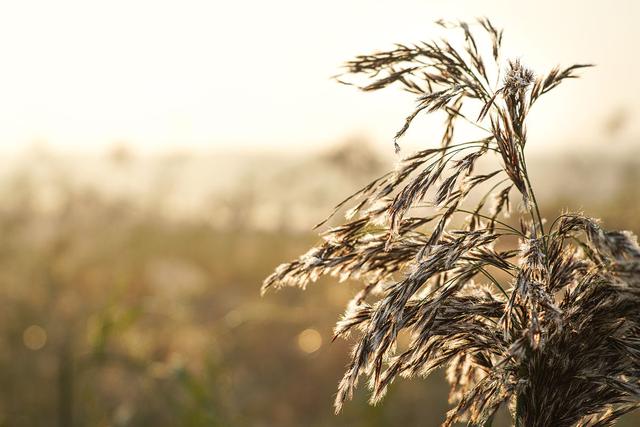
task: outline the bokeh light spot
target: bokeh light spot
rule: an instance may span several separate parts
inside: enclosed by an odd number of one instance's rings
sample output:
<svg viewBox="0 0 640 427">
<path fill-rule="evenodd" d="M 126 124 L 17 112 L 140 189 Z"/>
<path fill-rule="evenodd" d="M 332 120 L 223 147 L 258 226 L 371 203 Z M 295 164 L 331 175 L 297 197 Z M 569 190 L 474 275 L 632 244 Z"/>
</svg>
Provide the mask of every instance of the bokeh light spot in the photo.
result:
<svg viewBox="0 0 640 427">
<path fill-rule="evenodd" d="M 298 336 L 298 345 L 301 350 L 306 353 L 312 353 L 316 351 L 321 347 L 322 343 L 322 338 L 320 334 L 317 330 L 309 328 L 302 331 Z"/>
<path fill-rule="evenodd" d="M 46 345 L 47 339 L 47 334 L 45 330 L 40 326 L 36 325 L 31 325 L 24 330 L 23 335 L 23 342 L 25 346 L 29 349 L 34 351 L 42 349 Z"/>
</svg>

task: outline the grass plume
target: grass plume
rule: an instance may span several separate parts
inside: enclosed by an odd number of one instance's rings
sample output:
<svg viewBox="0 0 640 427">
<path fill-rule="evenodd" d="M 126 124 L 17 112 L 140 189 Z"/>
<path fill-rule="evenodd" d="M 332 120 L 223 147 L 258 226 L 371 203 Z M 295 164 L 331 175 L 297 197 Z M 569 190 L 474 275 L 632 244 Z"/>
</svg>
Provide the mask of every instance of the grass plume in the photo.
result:
<svg viewBox="0 0 640 427">
<path fill-rule="evenodd" d="M 526 119 L 531 108 L 543 96 L 590 64 L 577 64 L 538 76 L 516 59 L 502 63 L 500 51 L 503 35 L 487 18 L 472 23 L 439 21 L 441 26 L 462 36 L 460 47 L 445 40 L 396 46 L 391 50 L 359 56 L 345 64 L 346 72 L 339 81 L 349 84 L 364 79 L 361 90 L 372 91 L 396 84 L 416 96 L 417 105 L 395 136 L 396 151 L 400 151 L 399 141 L 420 114 L 442 112 L 446 119 L 439 147 L 425 149 L 401 159 L 397 169 L 375 180 L 339 204 L 336 211 L 350 204 L 345 223 L 322 232 L 322 242 L 298 259 L 280 266 L 264 281 L 263 290 L 288 286 L 304 287 L 323 275 L 360 279 L 364 285 L 335 327 L 335 338 L 358 332 L 351 360 L 339 385 L 335 402 L 336 412 L 351 398 L 362 375 L 369 377 L 372 404 L 378 402 L 396 377 L 426 376 L 438 368 L 446 369 L 452 407 L 442 425 L 465 421 L 473 425 L 489 425 L 500 406 L 508 406 L 516 426 L 608 425 L 640 404 L 640 248 L 631 232 L 606 231 L 596 220 L 579 213 L 564 213 L 546 227 L 528 174 L 525 153 L 527 142 Z M 454 130 L 462 120 L 481 133 L 476 140 L 456 142 Z M 411 332 L 411 344 L 398 351 L 397 339 L 402 329 Z M 503 220 L 513 204 L 519 206 L 517 227 Z M 496 166 L 490 173 L 477 173 L 477 161 L 486 158 Z"/>
</svg>

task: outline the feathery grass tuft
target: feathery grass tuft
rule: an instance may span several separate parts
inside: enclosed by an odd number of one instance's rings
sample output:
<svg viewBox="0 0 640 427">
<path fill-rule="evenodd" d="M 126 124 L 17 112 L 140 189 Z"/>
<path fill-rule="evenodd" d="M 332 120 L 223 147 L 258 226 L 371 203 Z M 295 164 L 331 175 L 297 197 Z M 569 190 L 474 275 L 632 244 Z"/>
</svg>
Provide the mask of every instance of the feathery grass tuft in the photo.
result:
<svg viewBox="0 0 640 427">
<path fill-rule="evenodd" d="M 612 425 L 616 418 L 640 405 L 640 248 L 632 233 L 607 231 L 595 220 L 578 213 L 564 213 L 546 228 L 528 175 L 525 154 L 527 140 L 526 117 L 536 101 L 589 64 L 578 64 L 537 76 L 517 59 L 500 65 L 502 34 L 487 18 L 473 23 L 437 23 L 449 30 L 461 32 L 463 43 L 458 48 L 445 40 L 396 46 L 392 50 L 359 56 L 345 64 L 346 73 L 338 78 L 344 83 L 365 78 L 361 90 L 370 91 L 397 84 L 417 97 L 417 105 L 395 136 L 395 148 L 419 114 L 441 112 L 446 116 L 440 148 L 429 148 L 405 157 L 394 171 L 380 177 L 342 202 L 334 212 L 351 203 L 346 223 L 322 232 L 323 241 L 297 260 L 282 265 L 264 281 L 263 290 L 288 286 L 303 287 L 323 275 L 360 279 L 365 285 L 349 304 L 343 317 L 335 327 L 336 338 L 358 331 L 352 357 L 339 387 L 335 403 L 336 412 L 351 398 L 362 375 L 370 377 L 371 403 L 378 403 L 396 377 L 425 376 L 439 368 L 446 369 L 452 405 L 443 426 L 464 420 L 473 425 L 488 425 L 501 405 L 508 405 L 516 426 Z M 456 142 L 453 133 L 460 120 L 472 125 L 481 135 L 472 141 Z M 409 330 L 412 341 L 406 350 L 398 351 L 396 343 L 400 330 Z M 503 221 L 514 202 L 520 205 L 518 227 Z M 487 157 L 497 168 L 489 173 L 476 173 L 476 163 Z"/>
</svg>

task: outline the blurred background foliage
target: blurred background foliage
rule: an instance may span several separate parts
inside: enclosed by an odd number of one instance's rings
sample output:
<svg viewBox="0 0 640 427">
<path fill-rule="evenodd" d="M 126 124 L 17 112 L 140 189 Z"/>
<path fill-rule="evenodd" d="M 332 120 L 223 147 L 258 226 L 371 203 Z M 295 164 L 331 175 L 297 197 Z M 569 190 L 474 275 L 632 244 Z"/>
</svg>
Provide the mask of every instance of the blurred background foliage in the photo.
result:
<svg viewBox="0 0 640 427">
<path fill-rule="evenodd" d="M 339 426 L 439 425 L 448 405 L 442 372 L 426 380 L 397 381 L 380 407 L 368 407 L 364 390 L 339 416 L 333 416 L 332 399 L 348 358 L 349 342 L 331 342 L 332 327 L 356 287 L 325 279 L 304 291 L 289 289 L 259 297 L 260 281 L 278 264 L 302 254 L 317 238 L 310 228 L 327 214 L 336 202 L 393 165 L 392 148 L 381 155 L 362 138 L 353 138 L 326 151 L 310 155 L 198 155 L 191 153 L 139 157 L 122 143 L 103 156 L 85 156 L 54 153 L 39 145 L 19 156 L 0 176 L 0 423 L 4 426 L 303 426 Z M 548 219 L 566 208 L 579 209 L 602 218 L 606 227 L 640 231 L 640 156 L 633 144 L 603 151 L 573 150 L 571 154 L 533 157 L 531 170 Z"/>
<path fill-rule="evenodd" d="M 289 289 L 259 297 L 260 283 L 277 265 L 303 254 L 318 237 L 312 229 L 340 200 L 394 165 L 391 137 L 413 101 L 400 91 L 363 95 L 329 80 L 345 59 L 399 42 L 430 40 L 438 34 L 430 23 L 440 18 L 468 20 L 485 14 L 506 30 L 507 58 L 521 58 L 541 74 L 557 63 L 598 63 L 583 82 L 568 84 L 531 115 L 532 175 L 547 218 L 567 207 L 603 218 L 606 227 L 640 231 L 639 79 L 635 78 L 640 56 L 628 52 L 629 42 L 638 39 L 639 2 L 540 1 L 523 13 L 522 3 L 493 0 L 371 2 L 366 0 L 309 2 L 115 0 L 108 2 L 23 0 L 3 3 L 0 15 L 0 48 L 4 64 L 0 78 L 0 220 L 0 426 L 349 426 L 440 425 L 448 404 L 442 372 L 424 381 L 396 381 L 381 406 L 370 407 L 363 389 L 338 417 L 333 415 L 332 399 L 348 358 L 349 342 L 331 342 L 332 327 L 357 287 L 325 279 L 304 291 Z M 426 121 L 404 142 L 421 150 L 440 121 Z M 639 418 L 629 417 L 626 425 L 640 425 Z"/>
</svg>

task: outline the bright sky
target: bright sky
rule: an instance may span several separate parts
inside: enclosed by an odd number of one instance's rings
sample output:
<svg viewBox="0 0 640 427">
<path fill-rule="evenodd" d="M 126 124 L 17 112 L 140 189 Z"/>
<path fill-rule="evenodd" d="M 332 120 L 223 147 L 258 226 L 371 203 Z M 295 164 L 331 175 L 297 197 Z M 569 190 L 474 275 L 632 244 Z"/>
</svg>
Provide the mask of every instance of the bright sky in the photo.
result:
<svg viewBox="0 0 640 427">
<path fill-rule="evenodd" d="M 640 40 L 640 1 L 482 1 L 426 0 L 418 1 L 326 0 L 314 2 L 290 0 L 199 1 L 175 0 L 44 1 L 20 0 L 0 3 L 0 148 L 13 150 L 40 141 L 65 150 L 103 150 L 117 142 L 126 142 L 143 151 L 186 149 L 265 150 L 314 148 L 361 133 L 381 144 L 388 142 L 414 104 L 408 93 L 390 90 L 377 94 L 363 94 L 329 80 L 341 63 L 354 55 L 388 47 L 393 43 L 430 39 L 435 34 L 432 22 L 437 19 L 470 19 L 483 14 L 505 29 L 506 50 L 541 73 L 557 63 L 594 62 L 599 66 L 586 72 L 584 80 L 566 83 L 532 118 L 530 130 L 542 146 L 569 139 L 593 140 L 602 135 L 602 123 L 616 110 L 625 109 L 634 119 L 640 111 L 640 90 L 638 44 Z M 633 119 L 625 131 L 632 137 L 640 134 L 640 121 Z"/>
</svg>

